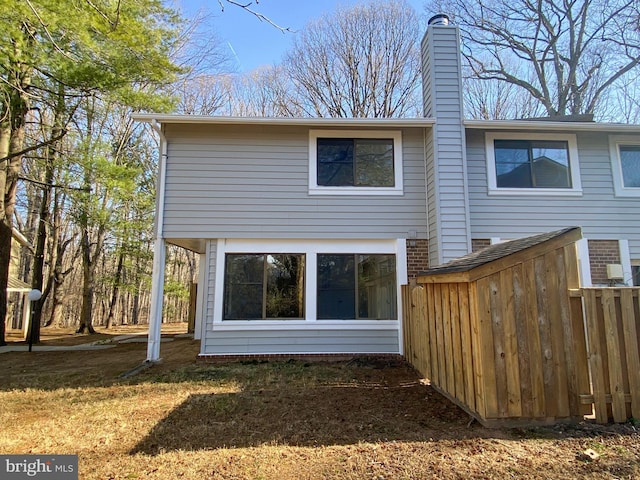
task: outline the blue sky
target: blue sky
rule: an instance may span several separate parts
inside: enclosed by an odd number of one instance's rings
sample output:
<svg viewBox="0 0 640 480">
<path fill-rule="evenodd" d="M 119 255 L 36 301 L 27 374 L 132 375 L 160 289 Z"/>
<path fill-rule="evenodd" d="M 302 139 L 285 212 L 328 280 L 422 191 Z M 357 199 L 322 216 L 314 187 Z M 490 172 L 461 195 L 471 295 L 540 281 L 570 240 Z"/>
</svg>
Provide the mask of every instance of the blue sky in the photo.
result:
<svg viewBox="0 0 640 480">
<path fill-rule="evenodd" d="M 266 22 L 262 22 L 252 15 L 242 9 L 224 2 L 224 12 L 222 12 L 218 0 L 174 0 L 176 5 L 188 16 L 194 15 L 197 11 L 202 10 L 210 15 L 208 22 L 214 32 L 224 44 L 229 53 L 235 60 L 238 72 L 250 71 L 261 65 L 270 65 L 278 63 L 295 37 L 295 33 L 283 33 Z M 259 0 L 258 4 L 253 0 L 251 8 L 263 14 L 282 27 L 289 27 L 293 32 L 302 30 L 308 21 L 334 11 L 337 6 L 363 3 L 363 0 Z M 421 15 L 423 8 L 424 0 L 407 0 Z"/>
</svg>

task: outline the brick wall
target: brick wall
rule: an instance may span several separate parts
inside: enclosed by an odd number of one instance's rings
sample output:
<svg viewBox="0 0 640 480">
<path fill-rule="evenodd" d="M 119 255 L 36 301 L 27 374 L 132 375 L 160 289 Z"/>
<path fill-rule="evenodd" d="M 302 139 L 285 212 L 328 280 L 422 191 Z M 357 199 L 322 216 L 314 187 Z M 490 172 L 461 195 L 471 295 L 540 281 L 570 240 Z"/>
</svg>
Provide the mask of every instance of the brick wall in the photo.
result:
<svg viewBox="0 0 640 480">
<path fill-rule="evenodd" d="M 471 240 L 472 252 L 475 252 L 491 245 L 491 240 L 489 239 L 473 239 Z"/>
<path fill-rule="evenodd" d="M 606 264 L 617 264 L 621 263 L 619 244 L 618 240 L 588 240 L 589 258 L 590 262 L 592 283 L 595 285 L 610 283 L 607 277 Z"/>
<path fill-rule="evenodd" d="M 417 239 L 415 240 L 407 240 L 407 273 L 409 279 L 416 278 L 418 274 L 428 269 L 428 240 L 424 239 Z M 411 246 L 412 241 L 416 246 Z"/>
</svg>

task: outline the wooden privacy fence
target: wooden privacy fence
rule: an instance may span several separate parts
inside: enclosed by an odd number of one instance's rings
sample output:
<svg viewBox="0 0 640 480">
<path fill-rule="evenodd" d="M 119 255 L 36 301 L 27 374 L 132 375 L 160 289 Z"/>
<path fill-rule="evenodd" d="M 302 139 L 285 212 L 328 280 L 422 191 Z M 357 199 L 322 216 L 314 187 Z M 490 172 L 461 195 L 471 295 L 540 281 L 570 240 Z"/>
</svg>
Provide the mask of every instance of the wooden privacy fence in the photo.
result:
<svg viewBox="0 0 640 480">
<path fill-rule="evenodd" d="M 611 418 L 616 422 L 623 422 L 631 418 L 640 419 L 640 328 L 640 288 L 623 287 L 619 288 L 584 288 L 570 291 L 571 296 L 583 299 L 585 325 L 589 356 L 589 365 L 591 376 L 591 391 L 579 396 L 582 404 L 593 405 L 597 423 L 605 423 Z"/>
<path fill-rule="evenodd" d="M 639 419 L 640 371 L 638 326 L 640 303 L 637 288 L 580 289 L 575 241 L 582 237 L 578 227 L 496 245 L 428 271 L 417 279 L 417 286 L 403 286 L 404 330 L 405 357 L 438 390 L 487 426 L 518 426 L 578 419 L 595 411 L 597 421 L 624 421 L 632 415 Z"/>
</svg>

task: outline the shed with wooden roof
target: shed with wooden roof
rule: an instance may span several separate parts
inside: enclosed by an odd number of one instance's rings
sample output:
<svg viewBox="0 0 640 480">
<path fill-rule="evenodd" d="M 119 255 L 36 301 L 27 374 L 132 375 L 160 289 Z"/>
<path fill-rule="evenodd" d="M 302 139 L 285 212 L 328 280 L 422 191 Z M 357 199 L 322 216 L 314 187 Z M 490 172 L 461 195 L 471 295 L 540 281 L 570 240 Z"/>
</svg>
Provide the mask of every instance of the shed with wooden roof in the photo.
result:
<svg viewBox="0 0 640 480">
<path fill-rule="evenodd" d="M 572 315 L 572 309 L 579 309 L 580 299 L 570 296 L 570 289 L 579 288 L 578 262 L 575 242 L 582 237 L 580 228 L 574 227 L 497 244 L 431 269 L 418 277 L 416 287 L 406 287 L 404 294 L 404 341 L 406 358 L 430 381 L 431 385 L 487 426 L 510 426 L 552 423 L 566 419 L 582 418 L 587 408 L 579 403 L 579 393 L 589 388 L 585 341 L 581 315 Z"/>
</svg>

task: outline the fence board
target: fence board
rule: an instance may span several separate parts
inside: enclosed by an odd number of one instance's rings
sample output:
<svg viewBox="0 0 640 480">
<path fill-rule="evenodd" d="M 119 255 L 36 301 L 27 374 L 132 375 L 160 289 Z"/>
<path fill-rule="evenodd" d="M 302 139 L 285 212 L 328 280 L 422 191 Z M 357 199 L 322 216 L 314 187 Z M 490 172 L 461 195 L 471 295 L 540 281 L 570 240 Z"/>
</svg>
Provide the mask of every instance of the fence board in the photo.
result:
<svg viewBox="0 0 640 480">
<path fill-rule="evenodd" d="M 477 281 L 478 314 L 478 322 L 480 346 L 479 347 L 482 365 L 482 378 L 483 382 L 481 387 L 484 397 L 485 416 L 489 418 L 498 418 L 499 414 L 497 393 L 496 370 L 494 352 L 494 344 L 492 331 L 491 312 L 491 290 L 488 278 L 484 278 Z"/>
<path fill-rule="evenodd" d="M 512 286 L 513 284 L 513 314 L 516 336 L 516 347 L 519 354 L 518 359 L 520 389 L 521 395 L 521 415 L 530 418 L 534 416 L 533 409 L 533 396 L 531 384 L 531 356 L 529 346 L 530 339 L 527 335 L 527 315 L 526 292 L 524 285 L 524 268 L 523 264 L 513 266 Z"/>
<path fill-rule="evenodd" d="M 442 317 L 441 317 L 443 332 L 443 339 L 444 343 L 443 350 L 445 362 L 445 371 L 444 369 L 445 381 L 441 385 L 443 389 L 455 397 L 455 387 L 452 334 L 451 317 L 451 305 L 450 300 L 451 288 L 451 284 L 443 284 L 441 293 Z"/>
<path fill-rule="evenodd" d="M 627 359 L 627 366 L 629 374 L 629 388 L 632 393 L 631 400 L 631 414 L 635 419 L 640 419 L 640 357 L 638 345 L 637 319 L 635 317 L 634 305 L 632 291 L 629 289 L 623 289 L 620 296 L 622 320 L 623 326 L 623 334 Z M 640 295 L 638 298 L 639 310 L 640 308 Z"/>
<path fill-rule="evenodd" d="M 469 292 L 470 290 L 467 284 L 460 284 L 458 290 L 459 296 L 461 348 L 462 361 L 461 366 L 462 371 L 465 396 L 465 403 L 474 411 L 476 407 L 475 402 L 474 371 L 475 365 L 474 360 L 472 342 L 471 325 L 470 296 Z"/>
<path fill-rule="evenodd" d="M 567 388 L 568 411 L 570 416 L 575 417 L 580 416 L 581 412 L 581 407 L 579 401 L 580 391 L 578 385 L 579 381 L 576 362 L 576 352 L 574 346 L 575 335 L 579 332 L 574 332 L 571 316 L 571 307 L 569 293 L 569 285 L 577 285 L 578 280 L 577 275 L 577 262 L 568 257 L 575 257 L 568 246 L 558 252 L 556 269 L 559 273 L 558 280 L 558 289 L 560 313 L 560 330 L 562 333 L 562 347 L 564 355 L 566 367 L 566 375 L 565 384 Z M 572 246 L 574 251 L 576 246 Z M 575 266 L 574 270 L 570 266 Z M 572 275 L 577 276 L 572 279 Z M 586 356 L 584 360 L 586 364 Z"/>
<path fill-rule="evenodd" d="M 407 285 L 401 285 L 402 307 L 402 317 L 403 326 L 402 330 L 403 344 L 403 349 L 405 357 L 411 364 L 413 361 L 414 355 L 412 350 L 413 344 L 411 337 L 411 305 L 409 301 L 411 289 L 411 287 Z"/>
<path fill-rule="evenodd" d="M 493 350 L 495 368 L 496 386 L 499 417 L 508 417 L 508 390 L 506 360 L 507 355 L 505 351 L 504 322 L 502 308 L 503 301 L 500 283 L 500 272 L 489 276 L 491 318 L 494 349 Z"/>
<path fill-rule="evenodd" d="M 435 318 L 435 291 L 436 285 L 432 284 L 429 284 L 425 286 L 428 288 L 427 303 L 427 308 L 426 312 L 429 329 L 429 337 L 431 366 L 431 376 L 430 378 L 431 382 L 437 385 L 439 384 L 439 366 L 438 362 L 439 358 L 437 348 L 438 348 L 437 341 Z"/>
<path fill-rule="evenodd" d="M 536 290 L 535 261 L 532 259 L 524 263 L 524 277 L 525 299 L 527 315 L 526 322 L 526 335 L 528 340 L 529 348 L 528 354 L 530 363 L 531 377 L 532 404 L 533 414 L 534 417 L 546 417 L 546 409 L 544 387 L 544 373 L 543 369 L 544 357 L 540 335 L 538 305 Z"/>
<path fill-rule="evenodd" d="M 536 285 L 535 289 L 536 295 L 538 318 L 537 324 L 538 324 L 541 346 L 544 399 L 545 411 L 547 416 L 555 417 L 558 413 L 556 398 L 554 391 L 555 384 L 556 386 L 551 333 L 549 322 L 549 315 L 547 289 L 547 273 L 545 265 L 544 257 L 537 257 L 534 261 L 535 279 Z"/>
<path fill-rule="evenodd" d="M 426 378 L 430 378 L 431 373 L 430 354 L 431 347 L 426 308 L 426 302 L 427 300 L 425 288 L 421 287 L 416 290 L 416 298 L 415 305 L 418 324 L 416 330 L 416 334 L 419 338 L 417 343 L 419 350 L 417 354 L 420 360 L 421 370 Z"/>
<path fill-rule="evenodd" d="M 513 292 L 513 268 L 500 271 L 500 289 L 503 293 L 501 297 L 503 322 L 506 378 L 507 392 L 507 408 L 509 417 L 522 417 L 521 387 L 519 367 L 519 360 L 518 343 L 516 331 L 514 307 L 514 294 L 505 294 L 504 292 Z"/>
<path fill-rule="evenodd" d="M 485 377 L 487 368 L 483 359 L 484 345 L 482 341 L 482 335 L 480 317 L 481 308 L 480 301 L 480 295 L 477 282 L 468 284 L 469 308 L 469 319 L 472 345 L 474 384 L 474 398 L 475 410 L 484 418 L 488 417 L 485 397 L 486 387 Z"/>
<path fill-rule="evenodd" d="M 434 318 L 436 334 L 435 341 L 435 347 L 437 351 L 438 365 L 438 381 L 436 385 L 445 390 L 447 381 L 446 374 L 446 364 L 444 338 L 444 328 L 442 316 L 442 296 L 443 284 L 436 284 L 434 287 Z"/>
<path fill-rule="evenodd" d="M 566 286 L 568 290 L 569 322 L 564 326 L 565 334 L 565 349 L 571 350 L 573 357 L 573 369 L 574 375 L 570 376 L 570 403 L 572 410 L 572 416 L 588 415 L 592 414 L 591 405 L 584 405 L 580 403 L 579 398 L 583 393 L 591 391 L 587 352 L 586 327 L 583 308 L 582 299 L 571 296 L 570 292 L 574 289 L 579 288 L 580 281 L 579 277 L 577 252 L 575 243 L 564 246 L 564 268 L 566 272 Z M 577 395 L 577 405 L 571 400 Z"/>
<path fill-rule="evenodd" d="M 465 402 L 465 394 L 464 377 L 463 373 L 465 366 L 462 351 L 461 313 L 459 298 L 459 284 L 450 284 L 450 301 L 451 323 L 451 330 L 452 346 L 455 392 L 455 396 L 460 402 Z"/>
<path fill-rule="evenodd" d="M 560 280 L 564 274 L 564 261 L 561 254 L 561 249 L 545 254 L 545 270 L 550 273 L 547 282 L 547 290 L 549 314 L 549 325 L 551 336 L 552 359 L 554 374 L 553 394 L 555 398 L 556 416 L 563 417 L 570 416 L 568 387 L 567 360 L 565 355 L 562 312 L 562 296 L 566 293 L 566 288 L 562 291 L 563 286 Z"/>
<path fill-rule="evenodd" d="M 589 348 L 589 361 L 592 380 L 595 413 L 597 422 L 602 424 L 607 423 L 608 418 L 607 413 L 606 392 L 604 372 L 602 361 L 602 351 L 600 347 L 600 342 L 601 334 L 598 327 L 596 291 L 592 289 L 586 291 L 584 296 L 586 312 L 587 332 Z"/>
<path fill-rule="evenodd" d="M 620 348 L 620 341 L 618 329 L 616 312 L 613 293 L 610 289 L 603 289 L 602 294 L 602 304 L 604 315 L 604 323 L 608 357 L 610 390 L 612 397 L 612 407 L 613 417 L 615 422 L 622 422 L 626 421 L 626 410 L 624 398 L 624 389 L 623 368 L 621 363 Z"/>
</svg>

